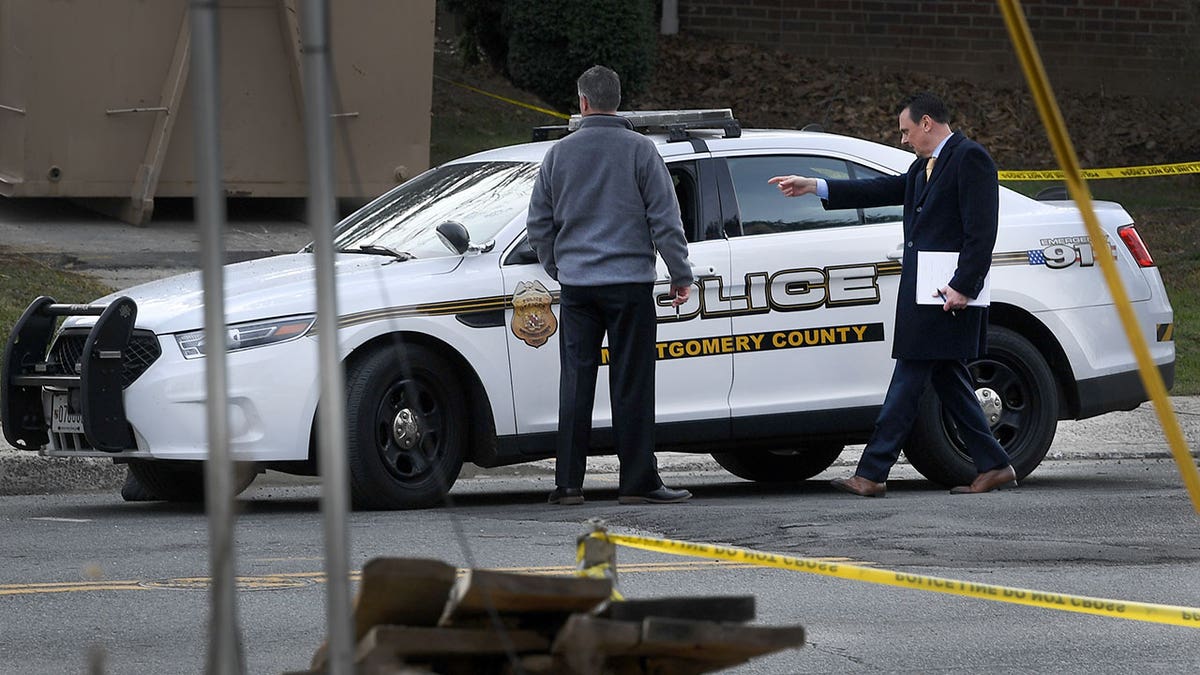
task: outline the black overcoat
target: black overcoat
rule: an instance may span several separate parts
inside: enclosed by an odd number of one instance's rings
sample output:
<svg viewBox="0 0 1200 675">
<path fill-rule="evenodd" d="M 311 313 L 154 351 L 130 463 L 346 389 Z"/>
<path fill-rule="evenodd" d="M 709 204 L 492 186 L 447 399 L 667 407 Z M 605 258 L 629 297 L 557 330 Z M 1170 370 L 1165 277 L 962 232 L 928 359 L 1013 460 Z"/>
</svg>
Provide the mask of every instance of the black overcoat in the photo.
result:
<svg viewBox="0 0 1200 675">
<path fill-rule="evenodd" d="M 978 296 L 990 267 L 998 226 L 998 181 L 995 163 L 981 145 L 955 132 L 942 148 L 929 181 L 925 181 L 925 158 L 916 159 L 905 175 L 863 180 L 828 180 L 829 197 L 825 203 L 826 209 L 858 208 L 903 204 L 904 248 L 894 330 L 892 358 L 925 359 L 963 359 L 976 357 L 985 350 L 987 308 L 969 307 L 954 314 L 943 311 L 941 304 L 919 305 L 915 302 L 917 251 L 959 251 L 958 268 L 948 285 L 971 298 Z"/>
</svg>

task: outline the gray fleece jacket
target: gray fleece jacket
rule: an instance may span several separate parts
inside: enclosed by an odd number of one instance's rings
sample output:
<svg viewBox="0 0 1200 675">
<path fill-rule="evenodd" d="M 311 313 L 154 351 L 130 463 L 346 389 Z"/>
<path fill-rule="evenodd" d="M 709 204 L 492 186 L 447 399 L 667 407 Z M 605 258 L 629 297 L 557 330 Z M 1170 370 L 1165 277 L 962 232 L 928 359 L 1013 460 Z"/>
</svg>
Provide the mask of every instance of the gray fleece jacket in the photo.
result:
<svg viewBox="0 0 1200 675">
<path fill-rule="evenodd" d="M 673 287 L 690 285 L 693 280 L 678 203 L 670 175 L 652 140 L 632 130 L 632 125 L 622 117 L 611 115 L 587 115 L 578 130 L 559 141 L 546 153 L 532 194 L 527 221 L 529 241 L 549 275 L 565 285 L 592 286 L 625 283 L 651 283 L 656 280 L 655 249 L 665 261 Z"/>
</svg>

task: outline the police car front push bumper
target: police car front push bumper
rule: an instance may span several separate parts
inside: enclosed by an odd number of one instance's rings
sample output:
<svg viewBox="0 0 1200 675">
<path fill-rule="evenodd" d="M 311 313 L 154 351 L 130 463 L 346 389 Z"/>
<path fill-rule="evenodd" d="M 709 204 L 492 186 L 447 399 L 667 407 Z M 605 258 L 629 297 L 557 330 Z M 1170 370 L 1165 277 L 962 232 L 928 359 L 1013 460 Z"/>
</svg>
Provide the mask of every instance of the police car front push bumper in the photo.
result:
<svg viewBox="0 0 1200 675">
<path fill-rule="evenodd" d="M 137 315 L 136 303 L 128 297 L 119 297 L 107 305 L 80 305 L 58 304 L 51 298 L 43 296 L 33 301 L 15 325 L 5 347 L 3 367 L 0 371 L 0 420 L 5 438 L 17 449 L 37 451 L 49 443 L 49 433 L 55 428 L 66 433 L 81 433 L 91 448 L 107 452 L 118 452 L 135 446 L 132 430 L 126 416 L 122 394 L 124 358 L 128 351 Z M 58 318 L 72 316 L 99 316 L 94 325 L 88 330 L 77 363 L 71 363 L 59 353 L 49 353 Z M 53 392 L 54 403 L 49 410 L 50 421 L 43 403 L 43 390 Z"/>
</svg>

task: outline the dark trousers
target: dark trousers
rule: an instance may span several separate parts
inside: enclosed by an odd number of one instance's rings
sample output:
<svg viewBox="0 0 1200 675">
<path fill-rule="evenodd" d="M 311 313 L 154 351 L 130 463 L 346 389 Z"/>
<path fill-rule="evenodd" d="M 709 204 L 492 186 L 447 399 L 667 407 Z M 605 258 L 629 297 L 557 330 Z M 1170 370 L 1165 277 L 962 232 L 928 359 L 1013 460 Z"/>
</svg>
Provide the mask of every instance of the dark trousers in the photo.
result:
<svg viewBox="0 0 1200 675">
<path fill-rule="evenodd" d="M 1009 465 L 1010 459 L 994 437 L 975 395 L 974 388 L 964 360 L 928 360 L 898 359 L 876 426 L 857 467 L 856 474 L 874 482 L 885 481 L 914 425 L 920 400 L 927 384 L 931 383 L 957 427 L 971 457 L 980 473 Z"/>
<path fill-rule="evenodd" d="M 603 338 L 607 331 L 609 343 L 609 372 L 613 435 L 620 464 L 619 493 L 624 494 L 643 494 L 661 487 L 654 452 L 654 407 L 656 316 L 653 303 L 652 284 L 616 284 L 599 286 L 562 286 L 560 298 L 560 357 L 559 424 L 557 440 L 556 485 L 566 488 L 582 488 L 591 434 L 595 392 Z"/>
</svg>

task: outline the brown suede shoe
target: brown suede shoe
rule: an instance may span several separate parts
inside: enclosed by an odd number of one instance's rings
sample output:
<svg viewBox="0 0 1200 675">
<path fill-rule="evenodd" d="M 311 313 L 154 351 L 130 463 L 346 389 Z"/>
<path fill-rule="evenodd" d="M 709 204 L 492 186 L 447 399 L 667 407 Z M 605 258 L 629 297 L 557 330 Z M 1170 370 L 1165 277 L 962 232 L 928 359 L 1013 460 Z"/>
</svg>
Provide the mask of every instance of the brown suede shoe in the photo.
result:
<svg viewBox="0 0 1200 675">
<path fill-rule="evenodd" d="M 1015 470 L 1011 465 L 978 474 L 970 485 L 953 487 L 950 491 L 951 494 L 980 494 L 999 489 L 1017 488 L 1016 474 Z"/>
<path fill-rule="evenodd" d="M 846 478 L 836 478 L 831 481 L 832 485 L 840 490 L 863 497 L 884 497 L 886 494 L 886 482 L 881 482 L 877 483 L 857 475 Z"/>
</svg>

